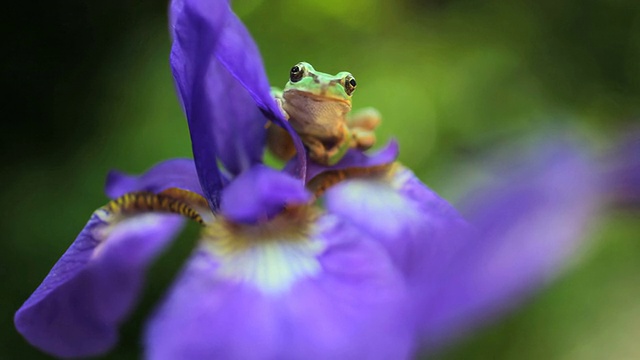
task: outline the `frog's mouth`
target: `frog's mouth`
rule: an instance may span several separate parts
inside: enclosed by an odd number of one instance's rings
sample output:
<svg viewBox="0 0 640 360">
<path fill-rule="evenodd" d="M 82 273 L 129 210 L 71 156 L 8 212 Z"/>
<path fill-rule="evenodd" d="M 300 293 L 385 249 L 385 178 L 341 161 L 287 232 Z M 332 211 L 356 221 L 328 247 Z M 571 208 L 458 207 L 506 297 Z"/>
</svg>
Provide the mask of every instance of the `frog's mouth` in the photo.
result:
<svg viewBox="0 0 640 360">
<path fill-rule="evenodd" d="M 304 91 L 294 89 L 290 89 L 283 92 L 283 96 L 287 101 L 291 101 L 293 96 L 297 97 L 299 96 L 311 99 L 312 100 L 320 102 L 329 101 L 341 103 L 346 105 L 350 105 L 350 100 L 338 97 L 333 95 L 325 89 L 322 89 L 322 92 L 320 94 L 316 94 Z"/>
</svg>

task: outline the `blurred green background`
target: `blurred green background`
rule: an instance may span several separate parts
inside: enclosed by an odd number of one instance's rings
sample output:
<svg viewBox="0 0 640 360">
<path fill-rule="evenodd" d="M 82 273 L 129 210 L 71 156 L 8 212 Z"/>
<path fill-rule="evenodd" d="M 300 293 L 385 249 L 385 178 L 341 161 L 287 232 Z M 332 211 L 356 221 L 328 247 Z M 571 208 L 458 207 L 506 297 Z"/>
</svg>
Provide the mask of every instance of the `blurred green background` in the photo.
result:
<svg viewBox="0 0 640 360">
<path fill-rule="evenodd" d="M 503 144 L 517 142 L 542 129 L 564 124 L 591 142 L 596 150 L 605 152 L 619 135 L 633 128 L 640 116 L 640 4 L 634 0 L 542 0 L 534 2 L 501 0 L 479 2 L 460 0 L 354 0 L 350 1 L 238 0 L 233 4 L 260 46 L 272 85 L 284 86 L 290 66 L 304 59 L 323 72 L 351 71 L 359 81 L 353 107 L 375 106 L 384 114 L 380 138 L 396 137 L 401 143 L 401 160 L 438 192 L 454 203 L 481 174 L 480 159 Z M 177 101 L 167 61 L 170 44 L 166 23 L 166 1 L 132 2 L 123 0 L 95 2 L 75 1 L 11 4 L 5 14 L 3 73 L 5 79 L 5 108 L 1 196 L 4 209 L 1 221 L 4 238 L 0 245 L 0 359 L 48 358 L 30 346 L 13 330 L 12 314 L 33 291 L 81 229 L 93 210 L 107 202 L 101 188 L 108 169 L 115 168 L 136 173 L 167 157 L 190 157 L 189 132 Z M 441 359 L 640 359 L 640 213 L 611 209 L 604 216 L 588 247 L 563 276 L 516 311 L 432 355 Z M 121 345 L 106 358 L 139 358 L 144 320 L 192 248 L 197 228 L 191 226 L 151 269 L 150 280 L 136 315 L 123 326 Z"/>
</svg>

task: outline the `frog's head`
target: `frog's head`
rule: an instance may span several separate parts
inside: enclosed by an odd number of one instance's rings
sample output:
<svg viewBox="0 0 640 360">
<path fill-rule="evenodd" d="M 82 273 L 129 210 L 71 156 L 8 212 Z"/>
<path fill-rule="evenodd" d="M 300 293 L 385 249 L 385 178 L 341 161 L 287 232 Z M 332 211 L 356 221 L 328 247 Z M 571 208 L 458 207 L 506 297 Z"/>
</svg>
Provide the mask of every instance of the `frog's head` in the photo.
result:
<svg viewBox="0 0 640 360">
<path fill-rule="evenodd" d="M 350 104 L 352 95 L 355 90 L 357 84 L 355 78 L 348 72 L 339 72 L 336 76 L 317 71 L 308 63 L 302 61 L 291 68 L 289 79 L 284 89 L 285 96 L 289 95 L 302 96 L 314 98 L 321 101 L 332 100 Z"/>
</svg>

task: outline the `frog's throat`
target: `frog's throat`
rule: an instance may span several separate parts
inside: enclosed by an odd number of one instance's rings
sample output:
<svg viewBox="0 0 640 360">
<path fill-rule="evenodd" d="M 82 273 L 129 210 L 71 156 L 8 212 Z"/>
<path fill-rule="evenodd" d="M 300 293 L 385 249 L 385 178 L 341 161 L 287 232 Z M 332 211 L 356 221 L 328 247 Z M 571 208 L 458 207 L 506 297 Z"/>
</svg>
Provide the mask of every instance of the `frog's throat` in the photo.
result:
<svg viewBox="0 0 640 360">
<path fill-rule="evenodd" d="M 351 107 L 351 99 L 349 98 L 346 99 L 333 96 L 327 92 L 323 92 L 320 94 L 315 94 L 308 92 L 295 89 L 288 89 L 283 91 L 282 95 L 285 99 L 292 95 L 301 96 L 315 100 L 320 102 L 325 101 L 329 101 L 342 103 Z"/>
</svg>

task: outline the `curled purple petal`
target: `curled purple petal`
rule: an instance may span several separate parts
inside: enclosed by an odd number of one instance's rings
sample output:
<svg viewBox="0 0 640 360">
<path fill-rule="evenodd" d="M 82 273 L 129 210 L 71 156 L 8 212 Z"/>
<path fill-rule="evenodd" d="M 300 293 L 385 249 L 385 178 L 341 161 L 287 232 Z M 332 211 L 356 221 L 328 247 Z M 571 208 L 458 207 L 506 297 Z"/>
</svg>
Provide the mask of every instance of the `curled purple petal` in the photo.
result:
<svg viewBox="0 0 640 360">
<path fill-rule="evenodd" d="M 308 203 L 311 199 L 311 194 L 306 190 L 301 182 L 285 173 L 260 165 L 240 175 L 225 188 L 222 195 L 221 212 L 229 219 L 243 223 L 254 223 L 268 219 L 282 211 L 286 205 Z"/>
<path fill-rule="evenodd" d="M 323 173 L 329 171 L 342 170 L 352 168 L 365 168 L 378 166 L 392 163 L 397 159 L 399 152 L 399 146 L 396 140 L 392 140 L 381 149 L 371 154 L 367 154 L 359 150 L 354 149 L 350 149 L 345 155 L 337 164 L 330 166 L 321 165 L 314 162 L 309 162 L 306 174 L 306 179 L 310 180 Z M 283 171 L 293 173 L 297 163 L 291 160 L 285 167 Z"/>
<path fill-rule="evenodd" d="M 148 325 L 146 337 L 146 356 L 151 359 L 203 359 L 218 358 L 259 359 L 397 359 L 408 358 L 412 349 L 413 334 L 410 315 L 406 313 L 407 296 L 402 279 L 379 244 L 350 226 L 333 221 L 327 226 L 320 221 L 321 234 L 309 239 L 324 247 L 323 251 L 311 258 L 319 265 L 317 272 L 299 279 L 281 292 L 271 293 L 263 291 L 251 276 L 236 280 L 223 270 L 235 267 L 224 258 L 216 258 L 205 248 L 200 249 L 190 261 L 167 298 Z M 257 279 L 265 270 L 279 277 L 284 273 L 293 270 L 286 261 L 277 268 L 268 269 L 269 262 L 252 261 Z M 300 263 L 300 254 L 285 251 L 284 256 L 296 263 Z M 259 245 L 245 253 L 251 257 L 260 252 Z M 272 249 L 266 253 L 273 257 L 277 250 Z M 280 250 L 291 250 L 285 243 Z"/>
<path fill-rule="evenodd" d="M 152 214 L 139 215 L 111 224 L 105 221 L 101 210 L 97 210 L 71 246 L 63 255 L 37 289 L 17 312 L 14 319 L 17 330 L 33 345 L 48 353 L 62 357 L 85 357 L 104 353 L 117 342 L 117 328 L 131 310 L 141 290 L 145 268 L 154 257 L 173 237 L 184 221 L 179 216 Z"/>
<path fill-rule="evenodd" d="M 203 194 L 193 160 L 189 159 L 173 159 L 159 163 L 140 176 L 128 175 L 118 171 L 113 170 L 108 173 L 105 188 L 106 195 L 113 199 L 131 192 L 146 192 L 159 193 L 170 188 L 176 188 L 189 191 L 203 196 Z"/>
<path fill-rule="evenodd" d="M 421 305 L 423 330 L 428 343 L 434 345 L 450 336 L 511 307 L 556 272 L 565 259 L 572 254 L 581 241 L 586 237 L 599 203 L 599 180 L 589 159 L 575 146 L 564 144 L 546 144 L 539 148 L 537 156 L 533 162 L 520 159 L 514 167 L 519 169 L 518 173 L 501 172 L 502 181 L 480 191 L 477 197 L 467 200 L 469 219 L 478 231 L 467 233 L 459 252 L 453 256 L 447 269 L 437 274 L 437 280 L 425 285 Z"/>
<path fill-rule="evenodd" d="M 350 149 L 338 163 L 332 166 L 327 167 L 313 163 L 309 163 L 309 168 L 307 172 L 307 179 L 311 179 L 317 175 L 325 171 L 340 170 L 351 168 L 362 168 L 373 167 L 392 163 L 397 159 L 399 152 L 399 146 L 396 140 L 393 139 L 383 148 L 370 155 L 364 153 L 364 152 L 353 149 Z"/>
</svg>

